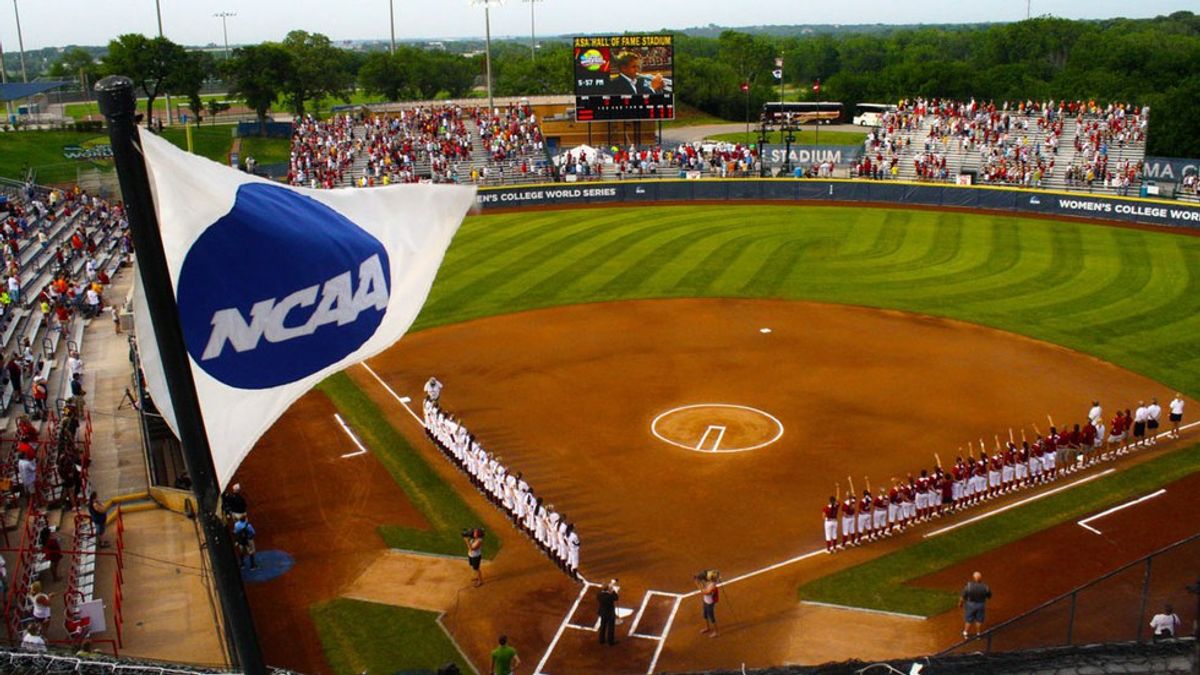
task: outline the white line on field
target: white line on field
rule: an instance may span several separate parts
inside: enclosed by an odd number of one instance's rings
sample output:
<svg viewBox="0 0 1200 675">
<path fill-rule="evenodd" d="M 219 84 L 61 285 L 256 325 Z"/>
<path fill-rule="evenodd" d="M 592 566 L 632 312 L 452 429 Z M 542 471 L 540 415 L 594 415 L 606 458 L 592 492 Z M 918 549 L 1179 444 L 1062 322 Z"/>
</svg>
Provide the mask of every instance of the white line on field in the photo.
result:
<svg viewBox="0 0 1200 675">
<path fill-rule="evenodd" d="M 801 604 L 841 610 L 890 616 L 907 619 L 924 621 L 927 617 L 919 615 L 910 614 L 867 608 L 829 603 L 807 600 L 802 600 Z"/>
<path fill-rule="evenodd" d="M 585 583 L 582 587 L 579 594 L 570 609 L 564 617 L 554 637 L 539 662 L 534 671 L 534 675 L 545 675 L 543 670 L 568 624 L 580 604 L 588 589 L 593 586 L 600 586 L 597 584 Z"/>
<path fill-rule="evenodd" d="M 408 397 L 400 397 L 364 360 L 360 365 L 368 371 L 393 398 L 397 400 L 412 417 L 424 428 L 424 420 L 410 409 L 408 405 L 412 398 Z"/>
<path fill-rule="evenodd" d="M 721 586 L 726 586 L 802 561 L 820 555 L 825 554 L 826 550 L 824 548 L 814 550 L 804 554 L 741 575 L 721 582 Z M 680 595 L 680 600 L 699 595 L 700 591 L 696 590 L 685 594 Z"/>
<path fill-rule="evenodd" d="M 1165 488 L 1126 503 L 1111 508 L 1105 511 L 1082 520 L 1077 521 L 1077 524 L 1100 536 L 1100 531 L 1088 525 L 1087 523 L 1156 497 L 1166 493 Z"/>
<path fill-rule="evenodd" d="M 1091 481 L 1115 472 L 1113 467 L 1099 473 L 1085 477 L 1065 485 L 1039 493 L 996 509 L 931 532 L 924 534 L 923 538 L 930 538 L 982 520 L 1006 511 Z"/>
<path fill-rule="evenodd" d="M 670 633 L 671 628 L 682 600 L 682 597 L 676 599 L 663 631 L 663 635 L 655 649 L 651 662 L 647 671 L 647 675 L 652 675 L 655 669 L 660 655 L 665 645 L 667 637 Z"/>
<path fill-rule="evenodd" d="M 717 452 L 721 441 L 726 431 L 726 427 L 721 425 L 708 425 L 705 431 L 701 437 L 695 448 L 697 450 L 702 450 L 710 434 L 713 430 L 717 430 L 717 436 L 713 446 L 712 452 Z"/>
<path fill-rule="evenodd" d="M 342 458 L 348 458 L 367 454 L 368 450 L 366 448 L 352 431 L 349 426 L 338 413 L 334 413 L 334 417 L 346 434 L 359 449 L 358 451 L 341 455 Z"/>
</svg>

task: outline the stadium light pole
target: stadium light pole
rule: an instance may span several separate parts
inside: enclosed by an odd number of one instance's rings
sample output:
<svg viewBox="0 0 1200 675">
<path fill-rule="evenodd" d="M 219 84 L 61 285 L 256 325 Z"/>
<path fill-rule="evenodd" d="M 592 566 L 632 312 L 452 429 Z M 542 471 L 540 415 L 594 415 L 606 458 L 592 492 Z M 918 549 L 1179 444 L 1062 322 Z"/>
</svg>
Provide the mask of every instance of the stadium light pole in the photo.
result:
<svg viewBox="0 0 1200 675">
<path fill-rule="evenodd" d="M 396 46 L 395 41 L 394 5 L 394 0 L 389 0 L 389 15 L 390 37 L 390 53 L 394 55 Z"/>
<path fill-rule="evenodd" d="M 534 10 L 536 3 L 543 0 L 523 0 L 524 2 L 528 2 L 530 6 L 531 34 L 531 41 L 530 45 L 531 51 L 531 59 L 536 59 L 536 44 L 535 21 Z"/>
<path fill-rule="evenodd" d="M 225 57 L 226 61 L 228 61 L 230 57 L 229 45 L 227 29 L 227 19 L 231 17 L 235 17 L 238 15 L 234 12 L 223 11 L 212 14 L 214 18 L 220 18 L 222 22 L 224 43 Z"/>
<path fill-rule="evenodd" d="M 164 37 L 161 9 L 161 0 L 155 0 L 157 24 L 158 30 L 158 37 Z M 172 124 L 173 117 L 172 112 L 171 97 L 169 92 L 164 92 L 168 125 Z M 147 119 L 147 126 L 151 123 L 149 116 Z"/>
<path fill-rule="evenodd" d="M 0 84 L 7 83 L 7 77 L 2 41 L 0 41 Z M 6 100 L 5 104 L 7 116 L 5 120 L 6 123 L 15 123 L 15 119 L 13 113 L 13 106 L 11 100 Z"/>
<path fill-rule="evenodd" d="M 19 15 L 18 0 L 13 0 L 14 10 L 18 40 L 19 52 L 19 58 L 22 77 L 22 81 L 26 83 L 28 82 L 25 59 L 24 56 L 23 39 Z"/>
<path fill-rule="evenodd" d="M 498 6 L 502 4 L 502 0 L 471 0 L 471 4 L 478 6 L 483 5 L 485 12 L 485 39 L 486 81 L 489 106 L 489 116 L 494 108 L 490 46 L 490 7 L 494 5 Z"/>
</svg>

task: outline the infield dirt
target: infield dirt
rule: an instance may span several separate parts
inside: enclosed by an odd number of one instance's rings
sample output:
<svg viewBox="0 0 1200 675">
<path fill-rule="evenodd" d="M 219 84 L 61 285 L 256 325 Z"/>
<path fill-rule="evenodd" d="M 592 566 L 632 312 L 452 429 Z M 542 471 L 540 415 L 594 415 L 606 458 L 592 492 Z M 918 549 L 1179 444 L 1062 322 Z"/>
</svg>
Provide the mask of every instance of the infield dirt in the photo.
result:
<svg viewBox="0 0 1200 675">
<path fill-rule="evenodd" d="M 444 381 L 443 407 L 461 417 L 482 443 L 574 523 L 583 541 L 581 572 L 594 582 L 621 577 L 622 605 L 637 611 L 647 590 L 690 594 L 695 572 L 718 567 L 727 579 L 822 548 L 819 508 L 850 477 L 860 492 L 868 475 L 874 486 L 933 465 L 935 450 L 945 463 L 967 445 L 1045 426 L 1048 413 L 1061 425 L 1082 421 L 1093 397 L 1111 406 L 1173 393 L 1146 378 L 1067 349 L 983 327 L 893 311 L 798 302 L 737 300 L 656 300 L 573 306 L 479 320 L 415 333 L 369 364 L 418 413 L 422 383 L 432 374 Z M 372 457 L 339 458 L 352 448 L 332 425 L 330 404 L 310 394 L 279 422 L 238 473 L 251 495 L 264 546 L 292 552 L 297 566 L 284 578 L 250 589 L 270 661 L 310 672 L 328 672 L 319 655 L 297 643 L 316 644 L 306 606 L 344 593 L 384 550 L 373 527 L 389 523 L 422 527 L 421 519 Z M 483 665 L 498 633 L 507 632 L 527 663 L 536 664 L 558 633 L 562 635 L 544 667 L 548 673 L 646 672 L 660 641 L 627 636 L 628 622 L 617 630 L 623 644 L 598 651 L 595 632 L 561 626 L 580 589 L 557 570 L 429 444 L 416 421 L 364 368 L 348 371 L 427 461 L 460 492 L 504 544 L 481 589 L 471 589 L 463 561 L 463 589 L 445 609 L 447 626 L 475 664 Z M 796 604 L 795 585 L 906 543 L 902 538 L 831 557 L 823 554 L 731 587 L 718 612 L 726 625 L 716 641 L 701 637 L 698 599 L 682 599 L 656 667 L 664 671 L 924 654 L 949 645 L 943 632 L 915 628 L 913 620 L 858 614 L 849 618 Z M 779 419 L 783 437 L 760 449 L 727 454 L 695 451 L 664 442 L 651 434 L 651 422 L 665 411 L 698 404 L 732 404 L 756 408 Z M 649 602 L 639 633 L 665 634 L 673 613 Z M 586 626 L 595 602 L 586 596 L 573 623 Z M 870 642 L 848 638 L 871 630 Z"/>
</svg>

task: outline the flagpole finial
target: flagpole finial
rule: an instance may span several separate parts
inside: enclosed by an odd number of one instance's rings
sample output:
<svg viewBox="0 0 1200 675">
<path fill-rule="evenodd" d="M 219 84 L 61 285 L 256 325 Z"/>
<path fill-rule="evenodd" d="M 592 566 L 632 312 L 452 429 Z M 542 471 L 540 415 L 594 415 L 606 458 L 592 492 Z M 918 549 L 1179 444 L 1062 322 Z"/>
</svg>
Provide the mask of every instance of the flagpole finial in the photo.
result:
<svg viewBox="0 0 1200 675">
<path fill-rule="evenodd" d="M 106 118 L 124 114 L 133 114 L 136 110 L 136 100 L 133 94 L 133 83 L 131 79 L 122 75 L 112 75 L 104 78 L 95 83 L 94 90 L 97 94 L 100 111 Z"/>
</svg>

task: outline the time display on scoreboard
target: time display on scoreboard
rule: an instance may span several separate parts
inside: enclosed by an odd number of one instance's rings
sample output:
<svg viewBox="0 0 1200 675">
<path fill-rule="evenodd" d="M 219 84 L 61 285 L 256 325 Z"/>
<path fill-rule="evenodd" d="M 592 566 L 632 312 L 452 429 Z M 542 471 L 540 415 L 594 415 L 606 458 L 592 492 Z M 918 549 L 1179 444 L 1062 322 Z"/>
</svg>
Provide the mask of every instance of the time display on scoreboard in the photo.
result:
<svg viewBox="0 0 1200 675">
<path fill-rule="evenodd" d="M 573 60 L 577 121 L 591 121 L 668 120 L 674 117 L 673 37 L 669 35 L 621 35 L 573 38 Z"/>
</svg>

